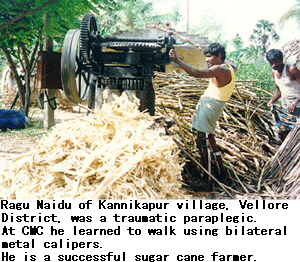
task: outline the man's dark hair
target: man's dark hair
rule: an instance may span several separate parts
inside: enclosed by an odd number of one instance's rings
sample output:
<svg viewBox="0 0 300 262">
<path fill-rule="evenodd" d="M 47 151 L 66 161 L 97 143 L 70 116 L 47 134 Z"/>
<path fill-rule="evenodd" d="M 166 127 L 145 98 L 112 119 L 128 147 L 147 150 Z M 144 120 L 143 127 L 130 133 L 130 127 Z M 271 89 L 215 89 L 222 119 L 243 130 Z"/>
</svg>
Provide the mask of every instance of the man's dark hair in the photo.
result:
<svg viewBox="0 0 300 262">
<path fill-rule="evenodd" d="M 203 50 L 203 53 L 204 55 L 209 54 L 213 55 L 218 56 L 218 55 L 220 52 L 222 56 L 221 57 L 222 60 L 225 60 L 226 56 L 225 47 L 222 45 L 218 43 L 213 43 L 211 44 Z"/>
<path fill-rule="evenodd" d="M 283 61 L 283 52 L 282 54 L 281 50 L 277 49 L 273 49 L 269 50 L 266 54 L 266 58 L 268 61 L 272 61 L 277 60 Z"/>
</svg>

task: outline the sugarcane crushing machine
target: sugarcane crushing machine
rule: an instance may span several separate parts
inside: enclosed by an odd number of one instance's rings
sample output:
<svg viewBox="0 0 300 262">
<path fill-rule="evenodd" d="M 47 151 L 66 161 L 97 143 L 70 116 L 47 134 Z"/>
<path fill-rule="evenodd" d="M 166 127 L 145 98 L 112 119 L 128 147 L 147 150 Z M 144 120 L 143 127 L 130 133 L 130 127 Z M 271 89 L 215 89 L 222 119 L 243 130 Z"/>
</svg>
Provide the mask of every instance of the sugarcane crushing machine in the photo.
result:
<svg viewBox="0 0 300 262">
<path fill-rule="evenodd" d="M 99 98 L 96 94 L 107 88 L 112 91 L 134 93 L 140 100 L 140 111 L 146 110 L 152 115 L 154 115 L 155 109 L 155 94 L 152 82 L 154 71 L 159 70 L 164 66 L 172 62 L 169 56 L 169 51 L 175 43 L 175 39 L 172 34 L 166 33 L 156 38 L 127 37 L 123 37 L 112 35 L 101 35 L 97 27 L 96 17 L 89 13 L 84 15 L 80 29 L 75 29 L 69 30 L 65 36 L 61 60 L 61 75 L 64 94 L 68 100 L 75 104 L 82 103 L 87 101 L 89 108 L 95 108 L 95 103 Z"/>
</svg>

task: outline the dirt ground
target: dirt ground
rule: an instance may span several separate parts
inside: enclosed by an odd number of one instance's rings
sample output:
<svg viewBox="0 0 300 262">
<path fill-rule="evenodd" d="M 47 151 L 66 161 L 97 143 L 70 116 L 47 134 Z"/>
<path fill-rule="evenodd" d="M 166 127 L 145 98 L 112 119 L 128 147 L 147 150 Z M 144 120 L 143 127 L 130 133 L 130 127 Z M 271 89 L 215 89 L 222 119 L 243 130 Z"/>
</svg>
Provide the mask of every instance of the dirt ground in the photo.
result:
<svg viewBox="0 0 300 262">
<path fill-rule="evenodd" d="M 0 172 L 6 166 L 12 164 L 14 159 L 23 154 L 35 148 L 42 136 L 46 131 L 42 127 L 40 130 L 36 130 L 34 135 L 25 132 L 25 130 L 14 130 L 10 131 L 0 132 Z M 68 121 L 74 119 L 79 118 L 86 115 L 86 110 L 73 107 L 73 111 L 69 111 L 57 109 L 55 111 L 55 120 L 57 124 L 63 121 Z M 37 111 L 29 114 L 31 121 L 31 125 L 42 125 L 43 123 L 44 115 L 42 111 Z"/>
</svg>

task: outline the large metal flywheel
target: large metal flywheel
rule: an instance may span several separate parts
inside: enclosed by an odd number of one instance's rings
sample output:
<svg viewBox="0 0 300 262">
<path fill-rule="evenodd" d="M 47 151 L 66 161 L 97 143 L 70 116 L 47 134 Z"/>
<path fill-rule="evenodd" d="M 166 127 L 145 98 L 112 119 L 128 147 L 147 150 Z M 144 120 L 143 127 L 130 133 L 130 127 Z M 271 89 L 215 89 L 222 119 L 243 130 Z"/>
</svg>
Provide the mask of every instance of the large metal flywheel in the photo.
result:
<svg viewBox="0 0 300 262">
<path fill-rule="evenodd" d="M 95 84 L 92 73 L 92 68 L 90 64 L 90 60 L 92 59 L 92 43 L 93 36 L 97 35 L 97 27 L 95 17 L 91 14 L 86 14 L 83 19 L 82 23 L 81 30 L 75 29 L 69 30 L 65 38 L 62 53 L 62 58 L 61 62 L 63 90 L 65 95 L 68 100 L 75 104 L 82 103 L 87 100 L 90 86 Z"/>
</svg>

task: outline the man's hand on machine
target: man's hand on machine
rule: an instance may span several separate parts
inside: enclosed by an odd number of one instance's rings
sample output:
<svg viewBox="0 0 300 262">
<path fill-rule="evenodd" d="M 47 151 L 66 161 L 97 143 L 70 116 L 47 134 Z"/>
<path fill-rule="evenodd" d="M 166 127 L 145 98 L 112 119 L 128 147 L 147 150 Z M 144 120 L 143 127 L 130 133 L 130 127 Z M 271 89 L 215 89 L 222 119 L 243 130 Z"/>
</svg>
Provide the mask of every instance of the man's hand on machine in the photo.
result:
<svg viewBox="0 0 300 262">
<path fill-rule="evenodd" d="M 177 54 L 175 50 L 173 49 L 171 49 L 169 53 L 169 57 L 175 62 L 177 60 L 178 60 Z"/>
</svg>

